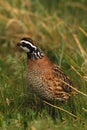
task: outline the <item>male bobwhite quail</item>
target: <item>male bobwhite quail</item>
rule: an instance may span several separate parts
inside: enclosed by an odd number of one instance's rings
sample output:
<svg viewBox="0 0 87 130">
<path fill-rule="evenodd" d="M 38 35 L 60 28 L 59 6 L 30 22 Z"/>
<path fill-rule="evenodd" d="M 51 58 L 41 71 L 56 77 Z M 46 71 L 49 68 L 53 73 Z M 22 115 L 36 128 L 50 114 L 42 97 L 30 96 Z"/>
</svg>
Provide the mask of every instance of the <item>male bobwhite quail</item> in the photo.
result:
<svg viewBox="0 0 87 130">
<path fill-rule="evenodd" d="M 68 99 L 73 91 L 73 89 L 69 86 L 72 86 L 72 82 L 70 80 L 61 70 L 58 66 L 52 63 L 51 62 L 36 45 L 32 39 L 30 38 L 24 38 L 16 45 L 19 46 L 27 53 L 27 65 L 26 78 L 26 82 L 30 92 L 34 93 L 39 96 L 39 97 L 48 101 L 64 101 Z"/>
</svg>

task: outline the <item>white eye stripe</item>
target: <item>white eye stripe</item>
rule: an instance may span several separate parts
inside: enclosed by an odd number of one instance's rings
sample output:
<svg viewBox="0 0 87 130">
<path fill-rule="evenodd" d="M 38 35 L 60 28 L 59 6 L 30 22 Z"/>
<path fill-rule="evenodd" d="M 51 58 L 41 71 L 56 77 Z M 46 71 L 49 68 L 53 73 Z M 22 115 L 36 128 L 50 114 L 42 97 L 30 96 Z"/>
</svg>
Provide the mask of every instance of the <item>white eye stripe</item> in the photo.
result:
<svg viewBox="0 0 87 130">
<path fill-rule="evenodd" d="M 23 42 L 30 45 L 32 47 L 36 49 L 37 49 L 37 47 L 33 45 L 31 45 L 33 44 L 28 41 L 22 40 L 21 41 L 22 44 Z"/>
</svg>

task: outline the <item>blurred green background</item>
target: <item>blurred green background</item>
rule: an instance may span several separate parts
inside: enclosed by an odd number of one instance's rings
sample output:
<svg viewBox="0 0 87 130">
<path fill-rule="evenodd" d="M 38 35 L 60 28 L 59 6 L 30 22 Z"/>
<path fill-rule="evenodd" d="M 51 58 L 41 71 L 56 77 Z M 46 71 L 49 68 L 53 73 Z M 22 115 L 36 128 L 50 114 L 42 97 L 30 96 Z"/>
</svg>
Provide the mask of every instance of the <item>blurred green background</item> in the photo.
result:
<svg viewBox="0 0 87 130">
<path fill-rule="evenodd" d="M 26 1 L 18 0 L 2 0 L 0 3 L 0 129 L 3 130 L 61 130 L 87 130 L 87 70 L 87 0 L 66 0 L 68 1 L 62 0 L 24 0 Z M 41 101 L 34 95 L 26 92 L 26 87 L 24 77 L 25 72 L 26 68 L 26 55 L 18 50 L 16 44 L 21 38 L 27 36 L 33 38 L 41 48 L 44 52 L 52 61 L 60 66 L 64 71 L 72 80 L 79 91 L 78 95 L 73 96 L 72 98 L 65 103 L 60 103 L 55 105 L 71 113 L 77 117 L 77 119 L 75 119 L 68 113 L 61 110 L 55 109 L 56 113 L 56 123 L 53 119 L 51 115 L 52 110 L 52 106 L 50 106 Z"/>
</svg>

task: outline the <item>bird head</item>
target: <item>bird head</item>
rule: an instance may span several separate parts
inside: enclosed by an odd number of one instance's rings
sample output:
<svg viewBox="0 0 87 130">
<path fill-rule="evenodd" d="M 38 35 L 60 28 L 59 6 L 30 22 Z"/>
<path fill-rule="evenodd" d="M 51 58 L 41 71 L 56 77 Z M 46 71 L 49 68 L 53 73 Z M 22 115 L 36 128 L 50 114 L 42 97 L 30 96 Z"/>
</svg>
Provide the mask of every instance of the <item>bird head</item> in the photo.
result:
<svg viewBox="0 0 87 130">
<path fill-rule="evenodd" d="M 18 44 L 17 42 L 17 46 L 21 47 L 27 54 L 29 58 L 38 59 L 38 58 L 42 58 L 43 54 L 41 50 L 39 50 L 41 49 L 36 46 L 34 41 L 30 38 L 22 38 Z"/>
</svg>

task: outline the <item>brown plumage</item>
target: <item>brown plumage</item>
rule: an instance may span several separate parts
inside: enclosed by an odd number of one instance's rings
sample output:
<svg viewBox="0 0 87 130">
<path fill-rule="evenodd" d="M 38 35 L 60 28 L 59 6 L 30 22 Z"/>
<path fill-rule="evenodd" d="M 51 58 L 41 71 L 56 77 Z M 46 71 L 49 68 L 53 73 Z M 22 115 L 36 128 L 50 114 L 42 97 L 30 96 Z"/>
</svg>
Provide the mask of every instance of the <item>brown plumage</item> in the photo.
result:
<svg viewBox="0 0 87 130">
<path fill-rule="evenodd" d="M 32 40 L 29 38 L 23 38 L 20 43 L 16 44 L 19 46 L 24 50 L 26 51 L 27 55 L 27 62 L 26 79 L 27 86 L 29 90 L 29 91 L 48 101 L 53 101 L 57 100 L 60 101 L 64 101 L 68 99 L 73 91 L 70 86 L 72 86 L 72 82 L 71 81 L 63 72 L 59 67 L 51 62 L 42 52 L 38 47 L 34 45 Z"/>
</svg>

